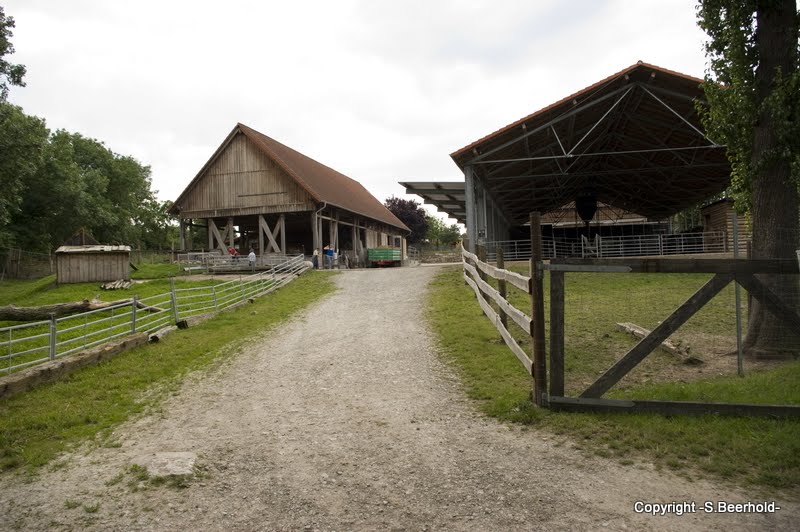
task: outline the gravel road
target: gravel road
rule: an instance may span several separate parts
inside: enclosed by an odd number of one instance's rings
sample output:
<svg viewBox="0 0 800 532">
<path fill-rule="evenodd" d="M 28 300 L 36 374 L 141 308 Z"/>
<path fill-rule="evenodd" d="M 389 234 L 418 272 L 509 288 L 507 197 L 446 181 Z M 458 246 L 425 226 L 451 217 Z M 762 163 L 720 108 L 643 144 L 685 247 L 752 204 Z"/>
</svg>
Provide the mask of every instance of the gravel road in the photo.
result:
<svg viewBox="0 0 800 532">
<path fill-rule="evenodd" d="M 30 479 L 6 476 L 0 479 L 0 529 L 193 530 L 583 530 L 591 529 L 762 530 L 795 529 L 800 515 L 797 501 L 779 501 L 780 511 L 768 514 L 705 514 L 698 509 L 704 501 L 742 503 L 755 499 L 751 494 L 701 481 L 691 482 L 641 465 L 623 466 L 614 461 L 584 456 L 568 440 L 540 431 L 502 424 L 476 413 L 451 370 L 437 358 L 435 342 L 422 317 L 425 287 L 438 267 L 346 271 L 335 277 L 340 290 L 255 342 L 233 360 L 208 374 L 190 379 L 180 393 L 170 398 L 161 412 L 124 425 L 116 431 L 121 447 L 84 450 L 66 457 L 65 466 Z M 153 474 L 160 472 L 160 459 L 177 467 L 194 459 L 200 472 L 183 488 L 136 481 L 131 464 L 143 464 Z M 648 503 L 697 502 L 697 513 L 653 517 L 633 511 L 636 500 Z"/>
</svg>

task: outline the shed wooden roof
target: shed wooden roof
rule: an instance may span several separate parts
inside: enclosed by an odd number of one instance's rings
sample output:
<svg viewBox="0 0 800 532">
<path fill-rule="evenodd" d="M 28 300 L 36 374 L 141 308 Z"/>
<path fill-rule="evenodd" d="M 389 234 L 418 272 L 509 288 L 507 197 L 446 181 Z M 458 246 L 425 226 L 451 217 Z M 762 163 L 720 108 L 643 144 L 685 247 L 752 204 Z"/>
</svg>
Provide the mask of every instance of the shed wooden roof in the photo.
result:
<svg viewBox="0 0 800 532">
<path fill-rule="evenodd" d="M 408 231 L 411 230 L 357 181 L 239 122 L 214 154 L 175 202 L 169 213 L 178 214 L 182 199 L 202 177 L 206 168 L 215 160 L 233 138 L 238 134 L 243 134 L 260 150 L 278 165 L 308 193 L 315 201 L 338 207 L 362 216 Z"/>
</svg>

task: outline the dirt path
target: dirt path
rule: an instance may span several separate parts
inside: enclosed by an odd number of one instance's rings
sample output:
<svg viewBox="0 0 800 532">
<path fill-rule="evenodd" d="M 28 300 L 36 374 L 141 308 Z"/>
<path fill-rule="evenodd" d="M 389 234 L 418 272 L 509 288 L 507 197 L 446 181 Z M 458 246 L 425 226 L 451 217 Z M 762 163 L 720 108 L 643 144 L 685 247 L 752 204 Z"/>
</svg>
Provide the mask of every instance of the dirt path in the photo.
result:
<svg viewBox="0 0 800 532">
<path fill-rule="evenodd" d="M 16 478 L 0 479 L 0 529 L 195 530 L 450 530 L 673 529 L 682 531 L 708 529 L 793 529 L 800 515 L 797 502 L 778 502 L 782 509 L 773 515 L 692 514 L 658 517 L 634 513 L 634 502 L 723 501 L 742 503 L 753 499 L 747 493 L 722 489 L 705 482 L 691 482 L 644 468 L 584 457 L 559 438 L 541 432 L 503 425 L 476 414 L 452 373 L 436 356 L 434 343 L 422 317 L 422 290 L 438 269 L 416 268 L 344 272 L 336 278 L 341 290 L 261 340 L 222 369 L 188 384 L 164 406 L 163 415 L 144 418 L 117 430 L 121 446 L 73 454 L 65 468 L 44 473 L 32 483 Z M 191 480 L 187 488 L 136 484 L 127 468 L 163 452 L 193 452 L 205 473 Z"/>
</svg>

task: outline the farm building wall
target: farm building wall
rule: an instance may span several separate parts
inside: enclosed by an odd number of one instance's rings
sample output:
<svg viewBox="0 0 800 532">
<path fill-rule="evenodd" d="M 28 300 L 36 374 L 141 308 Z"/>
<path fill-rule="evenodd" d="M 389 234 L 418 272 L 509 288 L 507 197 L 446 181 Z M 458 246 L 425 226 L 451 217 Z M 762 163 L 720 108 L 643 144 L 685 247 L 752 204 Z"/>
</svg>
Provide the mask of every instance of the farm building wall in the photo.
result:
<svg viewBox="0 0 800 532">
<path fill-rule="evenodd" d="M 261 151 L 260 152 L 244 134 L 238 133 L 204 172 L 202 178 L 198 180 L 184 200 L 181 209 L 181 218 L 204 218 L 307 211 L 315 209 L 314 201 L 304 189 L 281 168 Z"/>
<path fill-rule="evenodd" d="M 100 281 L 101 282 L 120 280 L 130 280 L 130 251 L 98 252 L 71 251 L 56 251 L 57 271 L 57 283 L 62 284 Z"/>
<path fill-rule="evenodd" d="M 734 225 L 733 222 L 734 204 L 732 200 L 724 199 L 702 208 L 701 213 L 703 221 L 703 228 L 704 232 L 725 232 L 725 249 L 732 252 L 734 243 L 733 232 Z M 747 242 L 751 237 L 750 219 L 749 215 L 737 215 L 737 226 L 739 237 L 739 250 L 742 255 L 745 253 Z"/>
</svg>

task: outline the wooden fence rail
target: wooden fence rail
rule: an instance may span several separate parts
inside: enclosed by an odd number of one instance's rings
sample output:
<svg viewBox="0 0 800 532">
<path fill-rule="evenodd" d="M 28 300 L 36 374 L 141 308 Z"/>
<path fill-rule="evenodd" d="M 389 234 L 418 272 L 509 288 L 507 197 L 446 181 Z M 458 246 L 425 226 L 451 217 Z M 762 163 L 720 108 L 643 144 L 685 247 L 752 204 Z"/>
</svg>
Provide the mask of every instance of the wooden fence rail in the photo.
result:
<svg viewBox="0 0 800 532">
<path fill-rule="evenodd" d="M 800 272 L 800 250 L 797 261 L 706 259 L 554 259 L 547 264 L 542 260 L 540 218 L 537 212 L 530 216 L 531 246 L 530 277 L 504 269 L 503 252 L 498 255 L 498 266 L 487 264 L 482 247 L 477 255 L 461 249 L 464 281 L 472 288 L 483 311 L 498 331 L 506 344 L 533 378 L 533 397 L 535 404 L 557 410 L 578 411 L 655 412 L 671 415 L 681 414 L 762 415 L 776 417 L 800 417 L 800 406 L 607 399 L 602 396 L 702 307 L 731 282 L 736 282 L 749 291 L 753 297 L 794 330 L 800 330 L 800 316 L 795 309 L 787 305 L 756 276 L 765 274 L 796 275 Z M 634 273 L 712 273 L 712 278 L 584 391 L 580 397 L 565 397 L 565 275 L 569 272 Z M 550 276 L 550 311 L 549 396 L 548 389 L 545 339 L 543 277 L 547 271 Z M 505 295 L 507 282 L 530 296 L 531 316 L 527 315 L 509 302 Z M 532 358 L 522 349 L 506 327 L 508 317 L 530 335 Z M 498 290 L 487 283 L 487 278 L 498 280 Z"/>
<path fill-rule="evenodd" d="M 533 324 L 531 318 L 508 302 L 501 294 L 479 276 L 478 270 L 496 280 L 505 280 L 529 294 L 530 278 L 521 275 L 504 269 L 494 267 L 478 259 L 477 255 L 470 253 L 462 248 L 462 254 L 464 271 L 463 275 L 466 283 L 472 288 L 483 311 L 498 331 L 506 344 L 523 365 L 528 373 L 532 375 L 533 367 L 532 361 L 512 336 L 504 324 L 501 315 L 503 312 L 528 334 Z M 502 312 L 498 313 L 492 307 L 487 298 L 495 302 Z"/>
</svg>

